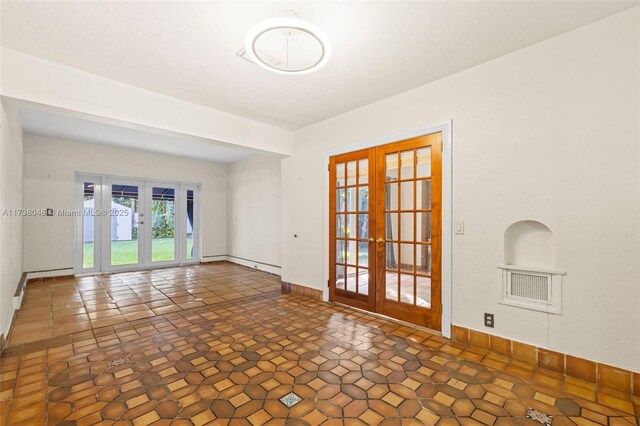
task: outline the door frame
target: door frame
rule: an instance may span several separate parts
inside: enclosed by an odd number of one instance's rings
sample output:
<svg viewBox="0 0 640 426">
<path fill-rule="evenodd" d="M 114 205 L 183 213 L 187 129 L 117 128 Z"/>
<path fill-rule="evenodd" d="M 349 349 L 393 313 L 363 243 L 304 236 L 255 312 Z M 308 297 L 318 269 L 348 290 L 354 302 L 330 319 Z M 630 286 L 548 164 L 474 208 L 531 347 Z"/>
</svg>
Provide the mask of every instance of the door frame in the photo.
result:
<svg viewBox="0 0 640 426">
<path fill-rule="evenodd" d="M 104 273 L 114 273 L 144 270 L 197 264 L 201 263 L 202 241 L 201 184 L 141 177 L 130 177 L 90 172 L 76 172 L 74 174 L 74 208 L 82 206 L 83 181 L 92 180 L 96 182 L 95 208 L 102 208 L 106 205 L 110 207 L 111 193 L 107 189 L 108 183 L 113 180 L 138 186 L 140 193 L 146 196 L 139 196 L 140 210 L 147 204 L 147 192 L 146 187 L 158 186 L 162 185 L 176 189 L 176 207 L 174 221 L 176 225 L 176 237 L 180 237 L 175 244 L 175 259 L 171 261 L 157 262 L 146 262 L 151 259 L 151 240 L 139 242 L 139 255 L 146 260 L 139 264 L 110 266 L 110 238 L 106 238 L 110 231 L 110 224 L 105 220 L 94 222 L 94 240 L 100 237 L 100 244 L 94 243 L 94 268 L 84 268 L 82 255 L 83 251 L 83 210 L 77 215 L 74 230 L 74 276 L 83 276 Z M 182 259 L 181 254 L 186 248 L 186 233 L 177 230 L 186 219 L 186 197 L 177 196 L 188 190 L 194 190 L 194 255 L 192 259 Z"/>
<path fill-rule="evenodd" d="M 442 286 L 442 314 L 441 333 L 443 337 L 451 338 L 452 310 L 452 238 L 453 234 L 452 197 L 452 119 L 405 132 L 392 134 L 379 138 L 350 144 L 346 144 L 336 149 L 325 151 L 323 165 L 324 206 L 323 211 L 323 280 L 323 301 L 329 301 L 329 209 L 329 189 L 330 185 L 327 167 L 330 157 L 342 154 L 378 146 L 437 132 L 442 132 L 442 248 L 441 274 Z"/>
</svg>

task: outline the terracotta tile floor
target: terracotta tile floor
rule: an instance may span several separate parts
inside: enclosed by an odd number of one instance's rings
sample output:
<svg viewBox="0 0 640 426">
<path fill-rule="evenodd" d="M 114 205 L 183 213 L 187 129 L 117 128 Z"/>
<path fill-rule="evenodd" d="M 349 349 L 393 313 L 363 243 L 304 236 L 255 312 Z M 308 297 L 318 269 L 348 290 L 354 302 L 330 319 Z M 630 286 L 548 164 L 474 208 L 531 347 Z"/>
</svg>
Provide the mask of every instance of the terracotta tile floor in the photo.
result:
<svg viewBox="0 0 640 426">
<path fill-rule="evenodd" d="M 392 425 L 408 424 L 541 425 L 524 417 L 529 407 L 553 416 L 553 425 L 638 425 L 638 420 L 625 405 L 606 406 L 558 389 L 564 381 L 552 376 L 541 380 L 538 373 L 516 364 L 454 346 L 446 339 L 355 311 L 295 295 L 280 294 L 278 278 L 226 263 L 158 271 L 38 283 L 28 288 L 20 324 L 38 336 L 21 336 L 17 325 L 9 348 L 3 352 L 0 365 L 0 424 L 56 424 L 67 425 L 124 424 L 143 425 L 263 424 Z M 302 400 L 289 409 L 279 399 L 293 391 Z M 82 325 L 61 333 L 56 327 L 76 327 L 76 321 L 56 322 L 63 318 L 76 317 Z M 72 310 L 66 315 L 55 313 Z"/>
</svg>

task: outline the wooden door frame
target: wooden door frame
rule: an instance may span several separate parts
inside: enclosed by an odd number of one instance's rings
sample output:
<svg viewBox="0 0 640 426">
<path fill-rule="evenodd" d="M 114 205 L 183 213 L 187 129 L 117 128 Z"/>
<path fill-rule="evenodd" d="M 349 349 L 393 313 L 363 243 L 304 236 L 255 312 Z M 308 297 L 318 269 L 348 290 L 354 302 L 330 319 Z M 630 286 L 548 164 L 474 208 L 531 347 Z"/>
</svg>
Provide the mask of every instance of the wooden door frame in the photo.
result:
<svg viewBox="0 0 640 426">
<path fill-rule="evenodd" d="M 324 155 L 323 169 L 324 177 L 323 242 L 323 301 L 329 301 L 329 289 L 327 284 L 329 280 L 329 176 L 327 168 L 330 157 L 350 152 L 374 147 L 437 132 L 442 132 L 443 149 L 442 154 L 442 244 L 441 249 L 442 257 L 441 264 L 442 272 L 441 276 L 442 284 L 442 336 L 451 338 L 452 310 L 452 242 L 453 230 L 452 207 L 452 120 L 442 122 L 402 133 L 391 134 L 382 138 L 343 145 L 336 149 L 326 151 Z"/>
</svg>

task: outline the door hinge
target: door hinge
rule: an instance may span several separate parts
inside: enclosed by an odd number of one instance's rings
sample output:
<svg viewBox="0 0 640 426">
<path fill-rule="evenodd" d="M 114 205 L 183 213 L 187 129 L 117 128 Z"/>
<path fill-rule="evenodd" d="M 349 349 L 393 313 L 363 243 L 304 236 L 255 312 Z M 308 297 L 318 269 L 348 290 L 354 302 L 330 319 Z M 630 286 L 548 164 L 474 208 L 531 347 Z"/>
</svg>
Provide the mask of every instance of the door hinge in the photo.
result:
<svg viewBox="0 0 640 426">
<path fill-rule="evenodd" d="M 328 164 L 327 167 L 327 171 L 330 171 L 330 164 Z"/>
<path fill-rule="evenodd" d="M 443 152 L 443 142 L 441 139 L 440 142 L 441 152 Z"/>
<path fill-rule="evenodd" d="M 329 278 L 327 281 L 327 285 L 329 289 L 331 285 L 330 283 L 331 283 L 330 279 Z"/>
</svg>

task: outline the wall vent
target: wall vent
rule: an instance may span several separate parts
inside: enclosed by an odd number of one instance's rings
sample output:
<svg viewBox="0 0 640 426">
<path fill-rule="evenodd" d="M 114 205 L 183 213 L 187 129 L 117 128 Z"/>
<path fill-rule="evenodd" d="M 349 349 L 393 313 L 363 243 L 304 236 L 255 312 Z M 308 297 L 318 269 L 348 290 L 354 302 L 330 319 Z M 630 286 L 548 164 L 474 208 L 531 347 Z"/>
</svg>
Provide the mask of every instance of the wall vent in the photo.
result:
<svg viewBox="0 0 640 426">
<path fill-rule="evenodd" d="M 502 291 L 500 303 L 508 305 L 557 314 L 561 314 L 561 278 L 564 272 L 562 271 L 524 267 L 509 265 L 500 265 L 499 267 L 502 271 Z"/>
</svg>

